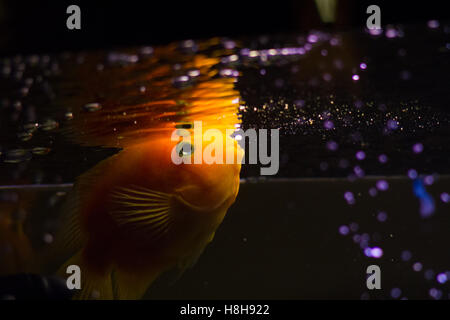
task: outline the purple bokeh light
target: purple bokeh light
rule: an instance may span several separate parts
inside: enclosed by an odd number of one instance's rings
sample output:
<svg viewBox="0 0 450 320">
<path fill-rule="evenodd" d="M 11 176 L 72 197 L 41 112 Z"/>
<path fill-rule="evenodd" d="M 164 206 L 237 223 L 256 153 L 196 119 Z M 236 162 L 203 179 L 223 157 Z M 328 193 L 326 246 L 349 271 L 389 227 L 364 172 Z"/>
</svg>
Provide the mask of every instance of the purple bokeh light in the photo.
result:
<svg viewBox="0 0 450 320">
<path fill-rule="evenodd" d="M 355 166 L 353 169 L 355 175 L 360 178 L 364 176 L 365 174 L 364 170 L 359 166 Z"/>
<path fill-rule="evenodd" d="M 409 250 L 405 250 L 403 251 L 402 251 L 401 255 L 401 259 L 404 261 L 408 261 L 412 258 L 412 254 Z"/>
<path fill-rule="evenodd" d="M 427 22 L 427 26 L 432 29 L 435 29 L 439 27 L 439 21 L 435 20 L 431 20 Z"/>
<path fill-rule="evenodd" d="M 375 248 L 366 248 L 365 252 L 366 256 L 378 259 L 379 257 L 380 259 L 383 255 L 383 251 L 382 249 L 378 247 L 373 247 Z"/>
<path fill-rule="evenodd" d="M 392 292 L 390 293 L 392 298 L 396 299 L 400 298 L 402 292 L 400 288 L 394 288 L 390 291 Z"/>
<path fill-rule="evenodd" d="M 385 180 L 378 180 L 376 184 L 377 189 L 381 191 L 385 191 L 389 189 L 389 185 L 387 181 Z"/>
<path fill-rule="evenodd" d="M 345 225 L 343 225 L 339 227 L 339 233 L 342 235 L 348 235 L 350 231 L 349 227 Z"/>
<path fill-rule="evenodd" d="M 383 211 L 382 211 L 380 212 L 379 212 L 377 216 L 377 220 L 380 222 L 385 222 L 387 219 L 387 213 Z"/>
<path fill-rule="evenodd" d="M 379 162 L 385 164 L 383 163 L 387 163 L 388 159 L 388 157 L 384 154 L 382 154 L 378 156 L 378 158 Z"/>
<path fill-rule="evenodd" d="M 355 199 L 354 194 L 350 191 L 348 191 L 344 193 L 344 197 L 348 204 L 353 204 L 355 203 Z"/>
<path fill-rule="evenodd" d="M 430 186 L 428 185 L 432 185 L 434 182 L 434 176 L 430 175 L 428 175 L 424 177 L 424 184 Z"/>
<path fill-rule="evenodd" d="M 418 143 L 414 144 L 412 148 L 413 152 L 417 154 L 422 152 L 424 148 L 422 143 Z"/>
<path fill-rule="evenodd" d="M 392 28 L 388 28 L 390 29 L 387 29 L 385 34 L 387 38 L 391 38 L 390 39 L 394 38 L 398 36 L 398 32 L 394 29 Z"/>
<path fill-rule="evenodd" d="M 359 160 L 364 160 L 366 156 L 365 152 L 361 150 L 362 151 L 358 151 L 356 154 L 356 159 Z"/>
<path fill-rule="evenodd" d="M 318 36 L 314 34 L 310 34 L 307 39 L 308 42 L 312 43 L 316 43 L 318 40 Z"/>
<path fill-rule="evenodd" d="M 441 201 L 445 203 L 449 203 L 450 201 L 450 197 L 449 193 L 445 192 L 441 193 L 440 197 Z"/>
<path fill-rule="evenodd" d="M 328 141 L 326 145 L 327 149 L 331 151 L 336 151 L 338 148 L 338 144 L 334 141 Z"/>
<path fill-rule="evenodd" d="M 326 120 L 324 123 L 324 128 L 328 130 L 330 130 L 334 128 L 334 123 L 330 120 Z"/>
<path fill-rule="evenodd" d="M 390 119 L 390 120 L 387 121 L 387 125 L 388 129 L 392 130 L 396 130 L 398 127 L 398 121 Z"/>
<path fill-rule="evenodd" d="M 448 281 L 447 274 L 445 273 L 441 273 L 437 275 L 436 280 L 441 284 L 442 284 Z"/>
<path fill-rule="evenodd" d="M 438 289 L 434 288 L 431 288 L 429 291 L 429 295 L 433 298 L 437 300 L 439 300 L 442 296 L 442 291 Z"/>
<path fill-rule="evenodd" d="M 419 272 L 421 271 L 423 267 L 422 263 L 418 262 L 414 263 L 412 268 L 413 268 L 414 271 Z"/>
<path fill-rule="evenodd" d="M 418 174 L 416 170 L 415 169 L 412 169 L 408 170 L 408 176 L 409 178 L 414 180 L 415 179 L 418 177 Z"/>
</svg>

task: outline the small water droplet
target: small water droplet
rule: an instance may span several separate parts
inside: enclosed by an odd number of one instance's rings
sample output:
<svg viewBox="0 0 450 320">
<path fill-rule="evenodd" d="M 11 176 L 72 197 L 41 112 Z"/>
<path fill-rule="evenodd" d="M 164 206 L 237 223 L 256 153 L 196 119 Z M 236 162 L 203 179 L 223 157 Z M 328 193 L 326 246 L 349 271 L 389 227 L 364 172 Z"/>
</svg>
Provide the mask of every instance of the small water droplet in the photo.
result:
<svg viewBox="0 0 450 320">
<path fill-rule="evenodd" d="M 43 131 L 50 131 L 56 129 L 59 125 L 57 121 L 50 119 L 48 119 L 44 121 L 40 126 Z"/>
<path fill-rule="evenodd" d="M 110 54 L 109 52 L 107 59 L 109 63 L 123 66 L 135 63 L 139 61 L 139 57 L 137 55 L 122 53 L 111 52 Z"/>
<path fill-rule="evenodd" d="M 20 140 L 23 141 L 28 141 L 33 137 L 33 133 L 32 132 L 26 131 L 27 132 L 22 132 L 17 135 Z"/>
<path fill-rule="evenodd" d="M 36 147 L 32 149 L 32 153 L 36 155 L 44 155 L 48 154 L 51 150 L 50 148 L 44 147 Z"/>
<path fill-rule="evenodd" d="M 7 163 L 19 163 L 21 162 L 30 160 L 32 157 L 31 153 L 24 149 L 12 149 L 14 150 L 10 150 L 7 152 L 5 154 L 4 162 Z"/>
<path fill-rule="evenodd" d="M 152 47 L 149 46 L 141 48 L 140 53 L 143 55 L 152 55 L 154 51 L 154 49 Z"/>
<path fill-rule="evenodd" d="M 73 113 L 71 112 L 67 112 L 64 117 L 65 117 L 66 120 L 72 120 L 73 118 Z"/>
<path fill-rule="evenodd" d="M 51 234 L 47 233 L 45 235 L 44 233 L 43 240 L 46 244 L 49 244 L 53 242 L 54 238 Z"/>
<path fill-rule="evenodd" d="M 177 88 L 184 88 L 190 85 L 191 83 L 191 78 L 187 75 L 183 75 L 181 76 L 175 77 L 172 82 L 173 86 Z"/>
<path fill-rule="evenodd" d="M 193 128 L 193 124 L 191 123 L 178 123 L 180 124 L 176 124 L 175 127 L 177 129 L 191 129 Z"/>
<path fill-rule="evenodd" d="M 180 48 L 182 52 L 186 54 L 195 53 L 198 49 L 198 47 L 196 43 L 192 40 L 185 40 L 180 43 Z"/>
<path fill-rule="evenodd" d="M 189 69 L 187 72 L 188 76 L 191 77 L 198 77 L 200 74 L 200 70 L 196 69 Z"/>
<path fill-rule="evenodd" d="M 223 69 L 218 73 L 223 77 L 238 77 L 239 75 L 239 71 L 232 69 Z"/>
<path fill-rule="evenodd" d="M 86 111 L 90 112 L 94 112 L 98 111 L 102 109 L 102 106 L 98 103 L 89 103 L 85 105 L 84 104 L 83 109 Z"/>
</svg>

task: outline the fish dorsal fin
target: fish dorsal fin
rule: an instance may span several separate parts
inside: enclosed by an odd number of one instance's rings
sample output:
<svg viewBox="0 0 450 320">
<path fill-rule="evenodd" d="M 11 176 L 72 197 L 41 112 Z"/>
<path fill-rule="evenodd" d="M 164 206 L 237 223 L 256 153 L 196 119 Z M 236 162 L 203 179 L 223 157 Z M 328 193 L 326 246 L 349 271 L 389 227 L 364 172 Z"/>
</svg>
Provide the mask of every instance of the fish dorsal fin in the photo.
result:
<svg viewBox="0 0 450 320">
<path fill-rule="evenodd" d="M 136 186 L 117 188 L 112 195 L 117 208 L 111 212 L 111 215 L 118 225 L 126 228 L 130 231 L 141 231 L 155 239 L 164 235 L 169 229 L 172 222 L 171 210 L 171 205 L 174 197 L 173 195 Z"/>
</svg>

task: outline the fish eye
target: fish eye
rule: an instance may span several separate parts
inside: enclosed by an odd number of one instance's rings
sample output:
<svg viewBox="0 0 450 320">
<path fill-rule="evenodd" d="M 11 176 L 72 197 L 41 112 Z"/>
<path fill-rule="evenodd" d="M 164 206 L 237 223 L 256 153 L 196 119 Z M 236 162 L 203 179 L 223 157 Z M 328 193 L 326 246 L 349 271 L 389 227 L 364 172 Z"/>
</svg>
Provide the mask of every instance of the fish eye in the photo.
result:
<svg viewBox="0 0 450 320">
<path fill-rule="evenodd" d="M 188 122 L 184 123 L 180 123 L 176 125 L 175 126 L 176 129 L 191 129 L 193 128 L 193 124 Z"/>
<path fill-rule="evenodd" d="M 192 144 L 187 142 L 181 141 L 183 142 L 178 143 L 176 150 L 180 158 L 181 157 L 189 156 L 194 152 L 194 148 Z"/>
</svg>

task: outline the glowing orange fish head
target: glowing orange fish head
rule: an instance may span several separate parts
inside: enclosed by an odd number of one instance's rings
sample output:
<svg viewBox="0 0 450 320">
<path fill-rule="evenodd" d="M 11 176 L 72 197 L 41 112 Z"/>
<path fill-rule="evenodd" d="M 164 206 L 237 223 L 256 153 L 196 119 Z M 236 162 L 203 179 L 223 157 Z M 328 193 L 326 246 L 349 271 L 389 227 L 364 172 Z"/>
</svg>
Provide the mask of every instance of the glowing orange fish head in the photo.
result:
<svg viewBox="0 0 450 320">
<path fill-rule="evenodd" d="M 233 203 L 238 191 L 239 185 L 239 177 L 243 152 L 237 141 L 221 131 L 217 130 L 215 139 L 211 139 L 205 134 L 201 137 L 195 134 L 192 141 L 182 141 L 172 144 L 173 148 L 172 153 L 177 153 L 178 159 L 184 161 L 174 166 L 175 174 L 179 182 L 175 192 L 187 203 L 192 207 L 201 208 L 208 210 L 216 208 L 224 204 L 228 203 L 227 207 Z"/>
</svg>

